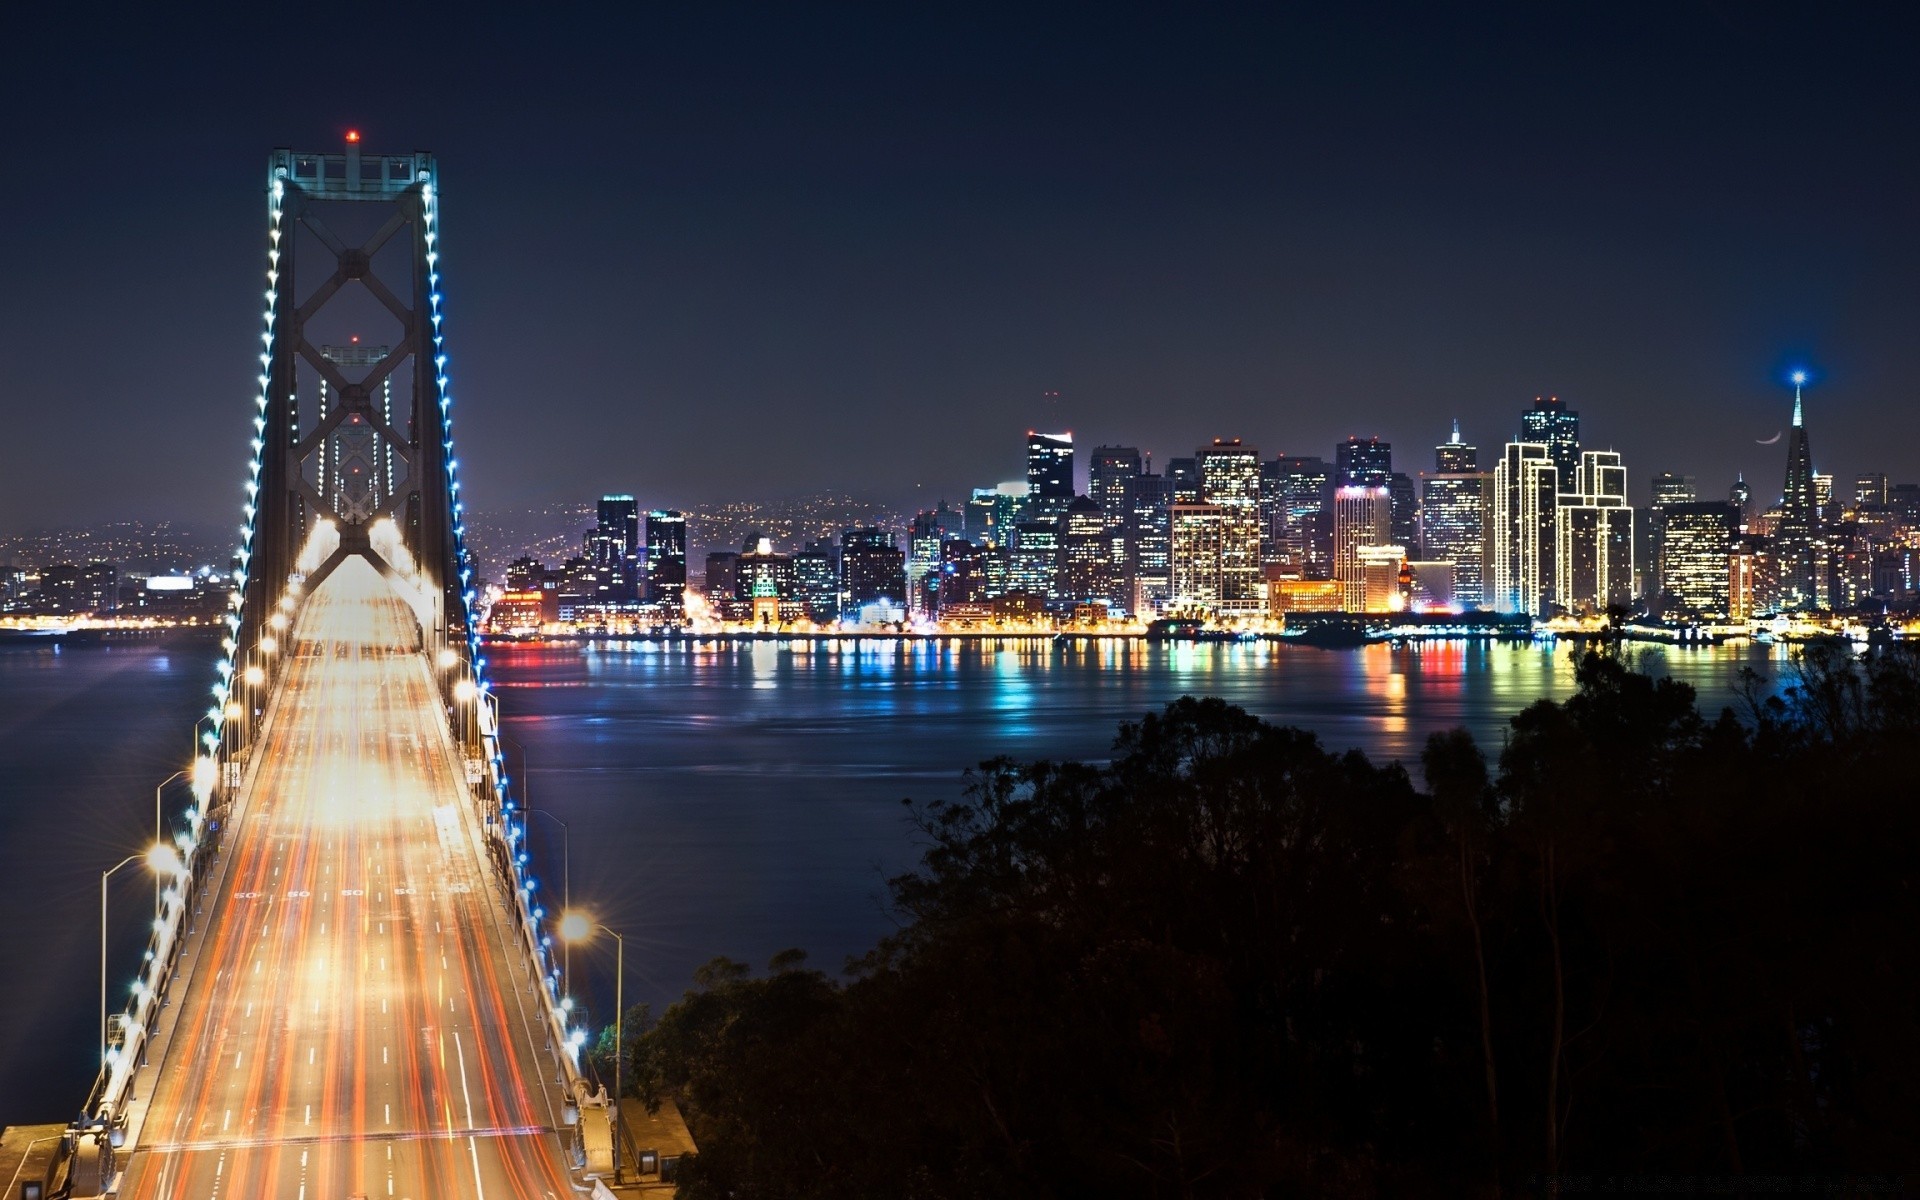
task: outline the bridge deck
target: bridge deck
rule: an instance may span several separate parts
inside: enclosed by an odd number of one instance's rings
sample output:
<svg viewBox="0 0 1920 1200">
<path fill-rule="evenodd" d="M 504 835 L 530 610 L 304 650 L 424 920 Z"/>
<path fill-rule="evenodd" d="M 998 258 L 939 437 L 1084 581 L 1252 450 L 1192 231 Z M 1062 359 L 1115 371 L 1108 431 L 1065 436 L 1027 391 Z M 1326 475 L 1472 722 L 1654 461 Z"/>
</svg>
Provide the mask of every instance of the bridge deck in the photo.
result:
<svg viewBox="0 0 1920 1200">
<path fill-rule="evenodd" d="M 563 1166 L 551 1058 L 541 1050 L 533 1006 L 466 801 L 462 773 L 407 611 L 366 563 L 355 560 L 329 576 L 305 606 L 219 890 L 144 1113 L 120 1195 L 344 1200 L 348 1197 L 560 1197 L 572 1193 Z"/>
</svg>

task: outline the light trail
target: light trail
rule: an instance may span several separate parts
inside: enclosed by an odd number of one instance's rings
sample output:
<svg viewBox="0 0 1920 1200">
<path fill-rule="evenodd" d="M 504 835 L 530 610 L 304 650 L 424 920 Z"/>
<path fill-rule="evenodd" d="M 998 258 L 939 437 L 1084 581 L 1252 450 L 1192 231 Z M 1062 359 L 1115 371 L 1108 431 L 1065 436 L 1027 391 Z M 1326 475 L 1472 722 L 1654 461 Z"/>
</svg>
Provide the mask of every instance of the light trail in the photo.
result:
<svg viewBox="0 0 1920 1200">
<path fill-rule="evenodd" d="M 370 566 L 346 561 L 308 600 L 287 646 L 292 657 L 269 718 L 250 792 L 226 852 L 230 861 L 188 986 L 172 1011 L 167 1044 L 119 1194 L 130 1197 L 344 1197 L 360 1193 L 410 1198 L 570 1196 L 549 1061 L 521 990 L 528 986 L 499 904 L 505 898 L 484 853 L 460 762 L 409 609 Z"/>
</svg>

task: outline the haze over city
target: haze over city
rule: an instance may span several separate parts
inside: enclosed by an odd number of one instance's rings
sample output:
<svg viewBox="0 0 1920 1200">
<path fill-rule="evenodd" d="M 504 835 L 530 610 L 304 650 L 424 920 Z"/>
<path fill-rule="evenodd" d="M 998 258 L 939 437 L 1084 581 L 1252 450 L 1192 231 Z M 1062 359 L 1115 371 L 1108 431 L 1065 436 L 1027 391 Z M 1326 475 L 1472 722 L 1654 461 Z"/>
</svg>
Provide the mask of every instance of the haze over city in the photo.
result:
<svg viewBox="0 0 1920 1200">
<path fill-rule="evenodd" d="M 450 345 L 469 401 L 462 437 L 479 507 L 515 507 L 631 490 L 651 503 L 688 505 L 836 489 L 907 507 L 1018 474 L 1024 429 L 1073 428 L 1079 445 L 1136 444 L 1164 460 L 1214 436 L 1241 436 L 1267 454 L 1321 454 L 1350 433 L 1431 447 L 1457 416 L 1469 440 L 1497 446 L 1535 395 L 1559 395 L 1584 414 L 1587 443 L 1624 452 L 1639 503 L 1652 472 L 1681 470 L 1717 490 L 1742 470 L 1772 500 L 1789 370 L 1807 366 L 1818 469 L 1920 476 L 1915 223 L 1919 83 L 1904 61 L 1904 9 L 1688 4 L 1629 9 L 1123 10 L 569 10 L 509 24 L 421 10 L 407 38 L 371 38 L 351 88 L 291 85 L 264 45 L 300 42 L 312 18 L 254 8 L 203 20 L 157 10 L 110 24 L 48 6 L 16 16 L 18 57 L 2 81 L 38 186 L 8 189 L 0 217 L 17 234 L 0 316 L 13 461 L 0 481 L 0 533 L 140 516 L 230 524 L 251 378 L 243 348 L 257 319 L 262 145 L 334 145 L 353 127 L 379 148 L 433 147 L 461 200 L 446 233 Z M 328 27 L 394 28 L 412 10 L 340 4 Z M 75 486 L 75 427 L 86 427 L 85 486 Z"/>
</svg>

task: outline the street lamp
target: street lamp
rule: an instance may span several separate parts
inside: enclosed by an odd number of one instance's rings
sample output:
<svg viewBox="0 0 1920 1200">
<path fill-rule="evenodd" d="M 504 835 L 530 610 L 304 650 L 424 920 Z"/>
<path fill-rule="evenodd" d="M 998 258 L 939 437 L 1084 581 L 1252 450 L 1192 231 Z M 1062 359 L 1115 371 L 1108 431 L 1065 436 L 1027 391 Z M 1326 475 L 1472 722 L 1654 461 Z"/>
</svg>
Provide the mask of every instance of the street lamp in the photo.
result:
<svg viewBox="0 0 1920 1200">
<path fill-rule="evenodd" d="M 145 852 L 129 856 L 101 873 L 100 900 L 101 930 L 100 961 L 99 1027 L 102 1064 L 106 1062 L 108 1049 L 107 1008 L 107 954 L 108 882 L 111 876 L 134 861 L 144 861 L 157 876 L 184 876 L 187 871 L 175 848 L 158 842 Z"/>
<path fill-rule="evenodd" d="M 559 826 L 563 834 L 563 911 L 571 912 L 570 889 L 570 830 L 567 823 L 548 811 L 531 807 L 525 804 L 526 778 L 524 771 L 524 754 L 523 750 L 522 799 L 522 810 L 524 814 L 536 814 L 544 817 Z M 563 986 L 570 987 L 571 974 L 570 969 L 571 941 L 563 935 Z M 522 821 L 523 839 L 526 835 L 529 823 L 524 815 Z"/>
<path fill-rule="evenodd" d="M 570 943 L 588 941 L 596 929 L 606 932 L 616 940 L 616 1008 L 615 1087 L 613 1097 L 613 1111 L 615 1126 L 613 1133 L 613 1157 L 615 1182 L 619 1181 L 621 1173 L 621 1136 L 624 1131 L 620 1115 L 620 1100 L 623 1088 L 624 1043 L 623 1036 L 624 1001 L 623 996 L 624 972 L 624 938 L 616 931 L 583 913 L 569 910 L 562 917 L 559 928 L 563 942 Z"/>
<path fill-rule="evenodd" d="M 167 785 L 188 775 L 190 769 L 183 769 L 175 772 L 156 786 L 154 798 L 155 823 L 154 828 L 154 843 L 156 847 L 163 845 L 165 841 L 162 825 L 162 793 Z M 155 878 L 155 917 L 160 915 L 161 878 L 157 872 Z"/>
</svg>

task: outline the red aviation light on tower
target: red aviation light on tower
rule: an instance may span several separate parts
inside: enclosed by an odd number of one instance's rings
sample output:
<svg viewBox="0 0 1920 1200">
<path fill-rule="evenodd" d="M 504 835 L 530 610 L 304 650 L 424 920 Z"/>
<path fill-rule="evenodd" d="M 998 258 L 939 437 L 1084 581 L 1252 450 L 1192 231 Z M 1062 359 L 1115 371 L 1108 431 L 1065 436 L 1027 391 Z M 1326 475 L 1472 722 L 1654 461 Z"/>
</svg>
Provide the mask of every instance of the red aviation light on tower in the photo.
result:
<svg viewBox="0 0 1920 1200">
<path fill-rule="evenodd" d="M 358 144 L 361 140 L 361 135 L 357 130 L 349 129 L 345 136 L 345 140 L 350 144 Z"/>
</svg>

